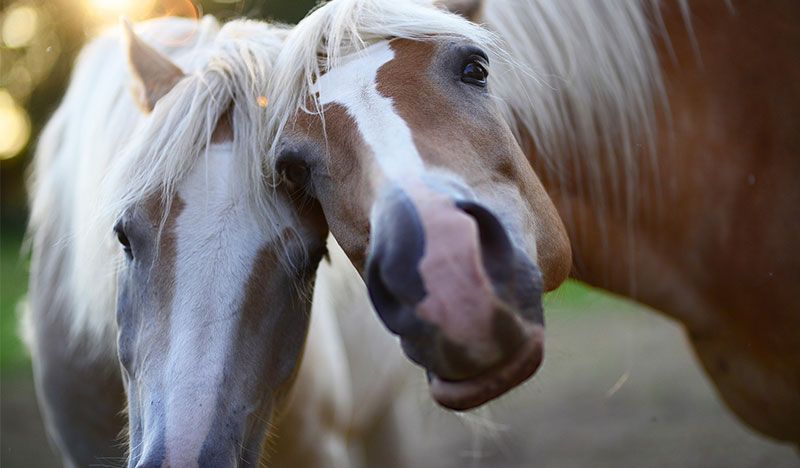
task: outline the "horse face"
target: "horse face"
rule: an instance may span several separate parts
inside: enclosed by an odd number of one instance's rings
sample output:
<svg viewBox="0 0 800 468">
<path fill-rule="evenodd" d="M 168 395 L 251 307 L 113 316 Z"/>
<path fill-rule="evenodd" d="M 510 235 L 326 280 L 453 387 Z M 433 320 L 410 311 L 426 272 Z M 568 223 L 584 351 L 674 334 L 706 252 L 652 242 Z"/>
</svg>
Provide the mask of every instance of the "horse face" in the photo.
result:
<svg viewBox="0 0 800 468">
<path fill-rule="evenodd" d="M 290 183 L 301 186 L 321 203 L 331 230 L 351 260 L 363 271 L 374 306 L 387 327 L 399 336 L 407 356 L 427 369 L 434 398 L 444 406 L 462 410 L 480 405 L 524 381 L 536 370 L 542 357 L 543 341 L 542 292 L 560 284 L 569 272 L 572 254 L 560 219 L 489 94 L 487 55 L 472 43 L 457 40 L 425 41 L 396 40 L 379 42 L 318 78 L 314 89 L 324 110 L 324 124 L 318 115 L 300 112 L 281 137 L 276 166 Z"/>
<path fill-rule="evenodd" d="M 114 228 L 125 259 L 117 277 L 117 302 L 118 348 L 128 400 L 130 466 L 256 466 L 270 418 L 286 393 L 298 366 L 308 326 L 311 282 L 324 248 L 327 228 L 313 206 L 299 207 L 281 193 L 275 200 L 256 200 L 252 172 L 236 148 L 231 116 L 237 113 L 232 103 L 229 115 L 222 115 L 206 149 L 194 157 L 191 166 L 170 191 L 132 202 Z M 155 105 L 184 79 L 180 68 L 140 41 L 128 27 L 129 54 L 140 107 L 151 114 L 145 126 L 156 126 L 162 114 L 172 112 L 170 104 Z"/>
<path fill-rule="evenodd" d="M 324 230 L 285 231 L 282 239 L 270 237 L 261 222 L 277 222 L 291 218 L 285 213 L 263 214 L 251 203 L 244 189 L 245 175 L 237 172 L 236 160 L 229 144 L 213 145 L 206 158 L 200 158 L 174 195 L 168 208 L 158 197 L 132 207 L 115 226 L 127 263 L 119 274 L 117 316 L 119 329 L 118 347 L 128 393 L 131 443 L 131 465 L 159 461 L 171 466 L 234 466 L 257 455 L 271 414 L 293 376 L 300 358 L 308 324 L 309 301 L 305 298 L 324 244 Z M 296 268 L 286 268 L 280 257 L 289 254 Z M 315 254 L 306 256 L 303 252 L 310 247 Z"/>
</svg>

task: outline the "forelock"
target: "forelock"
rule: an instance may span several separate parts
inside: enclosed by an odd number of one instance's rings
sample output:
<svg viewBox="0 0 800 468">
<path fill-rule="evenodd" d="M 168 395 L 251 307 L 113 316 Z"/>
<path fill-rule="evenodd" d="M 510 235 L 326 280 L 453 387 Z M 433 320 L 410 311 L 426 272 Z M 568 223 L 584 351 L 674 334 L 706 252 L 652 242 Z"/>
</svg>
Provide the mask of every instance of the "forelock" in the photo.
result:
<svg viewBox="0 0 800 468">
<path fill-rule="evenodd" d="M 397 38 L 425 41 L 450 38 L 469 40 L 484 47 L 491 54 L 507 60 L 497 36 L 485 29 L 455 14 L 442 10 L 429 0 L 397 1 L 375 0 L 338 0 L 322 4 L 298 24 L 289 34 L 277 61 L 269 89 L 273 107 L 269 123 L 272 139 L 278 139 L 289 121 L 300 111 L 321 114 L 321 109 L 312 91 L 314 82 L 327 70 L 340 64 L 345 57 L 359 52 L 378 41 Z M 270 159 L 274 163 L 275 151 L 270 151 Z M 313 103 L 309 109 L 308 102 Z"/>
</svg>

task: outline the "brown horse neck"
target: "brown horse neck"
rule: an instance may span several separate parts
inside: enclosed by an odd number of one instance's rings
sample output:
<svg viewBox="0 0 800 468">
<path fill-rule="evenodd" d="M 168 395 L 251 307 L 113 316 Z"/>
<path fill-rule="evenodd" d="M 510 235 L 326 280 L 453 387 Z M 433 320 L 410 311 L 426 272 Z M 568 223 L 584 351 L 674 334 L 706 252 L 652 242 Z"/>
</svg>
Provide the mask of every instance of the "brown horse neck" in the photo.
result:
<svg viewBox="0 0 800 468">
<path fill-rule="evenodd" d="M 683 321 L 699 357 L 730 407 L 753 427 L 781 439 L 800 441 L 797 419 L 800 414 L 800 321 L 795 290 L 800 282 L 800 255 L 795 245 L 800 236 L 800 93 L 800 3 L 788 0 L 769 2 L 736 2 L 732 11 L 722 0 L 691 3 L 691 29 L 675 3 L 663 3 L 662 12 L 669 43 L 659 39 L 658 48 L 668 107 L 660 118 L 653 172 L 637 171 L 638 193 L 630 210 L 618 210 L 601 206 L 581 184 L 598 184 L 609 198 L 615 189 L 606 171 L 599 173 L 601 180 L 574 180 L 575 173 L 591 178 L 592 172 L 576 167 L 553 178 L 533 149 L 528 154 L 564 219 L 573 244 L 574 276 L 591 284 L 635 298 Z M 527 148 L 533 148 L 532 139 L 527 134 Z"/>
<path fill-rule="evenodd" d="M 569 165 L 560 174 L 551 174 L 538 157 L 529 135 L 522 136 L 530 160 L 547 187 L 565 221 L 575 248 L 575 276 L 618 293 L 628 294 L 664 310 L 690 308 L 651 294 L 634 281 L 654 268 L 662 276 L 664 266 L 681 273 L 686 282 L 703 289 L 702 294 L 716 301 L 737 283 L 755 275 L 762 281 L 771 282 L 779 274 L 797 279 L 797 262 L 787 262 L 779 247 L 800 235 L 800 223 L 785 222 L 800 215 L 794 181 L 800 174 L 800 132 L 800 66 L 798 62 L 800 6 L 794 2 L 773 2 L 770 8 L 749 3 L 738 5 L 732 13 L 722 1 L 692 5 L 693 37 L 676 5 L 665 5 L 662 12 L 670 43 L 659 41 L 659 53 L 665 79 L 668 110 L 662 109 L 656 147 L 657 168 L 641 167 L 636 175 L 638 184 L 633 210 L 599 206 L 586 186 L 600 186 L 609 200 L 618 188 L 609 185 L 611 167 L 596 173 Z M 708 275 L 709 266 L 733 263 L 737 268 Z M 644 150 L 638 157 L 644 162 L 651 157 Z M 731 259 L 731 252 L 743 258 Z"/>
</svg>

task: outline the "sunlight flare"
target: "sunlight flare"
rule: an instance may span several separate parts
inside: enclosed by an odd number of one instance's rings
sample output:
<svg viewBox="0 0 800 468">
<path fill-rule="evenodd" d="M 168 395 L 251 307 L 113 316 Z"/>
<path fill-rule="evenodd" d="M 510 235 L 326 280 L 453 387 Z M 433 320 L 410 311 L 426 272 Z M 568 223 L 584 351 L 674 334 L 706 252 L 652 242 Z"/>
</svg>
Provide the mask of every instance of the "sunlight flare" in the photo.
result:
<svg viewBox="0 0 800 468">
<path fill-rule="evenodd" d="M 88 11 L 100 20 L 106 22 L 111 22 L 116 21 L 123 16 L 136 20 L 143 19 L 149 13 L 153 6 L 154 0 L 86 0 L 86 7 Z"/>
</svg>

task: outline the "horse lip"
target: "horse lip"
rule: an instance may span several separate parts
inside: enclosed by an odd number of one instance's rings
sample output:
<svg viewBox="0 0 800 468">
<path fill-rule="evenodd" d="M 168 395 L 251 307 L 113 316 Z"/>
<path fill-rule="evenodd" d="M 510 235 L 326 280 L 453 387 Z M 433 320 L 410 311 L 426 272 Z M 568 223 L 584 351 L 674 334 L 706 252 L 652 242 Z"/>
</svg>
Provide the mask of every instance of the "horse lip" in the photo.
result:
<svg viewBox="0 0 800 468">
<path fill-rule="evenodd" d="M 512 358 L 504 363 L 470 379 L 455 381 L 444 380 L 429 372 L 428 377 L 431 395 L 437 403 L 446 408 L 458 411 L 463 411 L 472 409 L 482 405 L 506 393 L 532 376 L 541 364 L 543 357 L 544 329 L 541 325 L 531 325 L 527 333 L 527 337 Z"/>
</svg>

